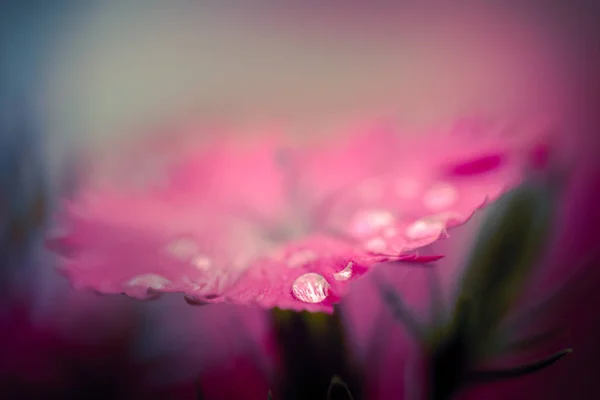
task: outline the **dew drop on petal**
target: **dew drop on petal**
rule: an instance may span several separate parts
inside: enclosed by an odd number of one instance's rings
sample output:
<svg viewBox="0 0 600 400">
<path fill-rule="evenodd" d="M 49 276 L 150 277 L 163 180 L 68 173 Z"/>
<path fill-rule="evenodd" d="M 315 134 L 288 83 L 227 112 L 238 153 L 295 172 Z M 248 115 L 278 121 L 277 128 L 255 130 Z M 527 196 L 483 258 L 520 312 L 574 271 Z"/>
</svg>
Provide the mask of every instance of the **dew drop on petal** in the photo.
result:
<svg viewBox="0 0 600 400">
<path fill-rule="evenodd" d="M 129 280 L 127 284 L 129 286 L 136 287 L 146 287 L 157 290 L 161 289 L 165 286 L 171 283 L 168 279 L 156 274 L 149 273 L 135 277 Z"/>
<path fill-rule="evenodd" d="M 344 281 L 349 279 L 352 277 L 353 269 L 353 263 L 354 262 L 350 261 L 343 270 L 339 272 L 334 274 L 334 278 L 338 281 Z"/>
<path fill-rule="evenodd" d="M 458 198 L 457 190 L 451 185 L 446 183 L 438 183 L 431 187 L 425 194 L 423 200 L 424 205 L 430 210 L 436 212 L 446 209 L 454 205 Z"/>
<path fill-rule="evenodd" d="M 444 220 L 439 218 L 433 217 L 428 217 L 417 220 L 408 226 L 405 232 L 409 239 L 416 240 L 430 238 L 435 236 L 439 236 L 445 228 L 445 224 Z"/>
<path fill-rule="evenodd" d="M 319 303 L 327 298 L 330 284 L 327 281 L 322 275 L 315 273 L 307 273 L 297 278 L 293 283 L 292 288 L 292 292 L 295 298 L 306 303 Z"/>
<path fill-rule="evenodd" d="M 395 219 L 393 214 L 390 211 L 374 209 L 376 210 L 361 210 L 354 215 L 351 225 L 351 230 L 354 235 L 361 236 L 367 236 L 379 232 L 380 230 L 393 224 Z"/>
<path fill-rule="evenodd" d="M 318 256 L 313 250 L 300 250 L 291 254 L 287 260 L 287 265 L 291 268 L 297 268 L 302 267 L 316 260 Z"/>
</svg>

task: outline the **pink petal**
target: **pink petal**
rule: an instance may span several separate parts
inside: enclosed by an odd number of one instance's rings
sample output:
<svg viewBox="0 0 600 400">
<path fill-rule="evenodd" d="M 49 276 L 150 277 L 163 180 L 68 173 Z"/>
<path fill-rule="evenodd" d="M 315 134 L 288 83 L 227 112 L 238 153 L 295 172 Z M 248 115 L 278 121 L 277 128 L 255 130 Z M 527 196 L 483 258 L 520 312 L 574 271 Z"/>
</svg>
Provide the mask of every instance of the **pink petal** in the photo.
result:
<svg viewBox="0 0 600 400">
<path fill-rule="evenodd" d="M 520 182 L 524 170 L 529 164 L 529 138 L 499 136 L 494 130 L 498 127 L 472 124 L 455 135 L 443 130 L 424 136 L 414 136 L 394 142 L 389 136 L 372 135 L 371 140 L 383 146 L 394 146 L 395 157 L 389 158 L 382 152 L 386 164 L 385 173 L 379 173 L 376 168 L 370 168 L 371 176 L 341 188 L 322 204 L 315 218 L 320 225 L 343 236 L 347 236 L 363 244 L 366 250 L 376 253 L 400 253 L 422 247 L 445 237 L 448 229 L 465 223 L 475 211 Z M 344 164 L 337 169 L 332 165 L 328 168 L 344 176 L 346 169 Z M 375 144 L 363 147 L 365 152 L 373 151 Z"/>
<path fill-rule="evenodd" d="M 103 293 L 121 293 L 140 298 L 149 298 L 161 292 L 183 292 L 192 303 L 228 302 L 313 311 L 330 311 L 346 292 L 346 284 L 364 274 L 375 264 L 388 261 L 430 262 L 435 260 L 415 256 L 415 250 L 447 237 L 447 231 L 466 222 L 476 210 L 519 181 L 523 165 L 521 149 L 495 137 L 478 142 L 464 135 L 452 135 L 442 130 L 431 135 L 401 137 L 391 124 L 379 122 L 356 129 L 329 143 L 313 144 L 291 150 L 288 143 L 276 136 L 246 141 L 216 140 L 202 147 L 191 145 L 178 153 L 172 167 L 164 167 L 167 180 L 157 187 L 140 191 L 114 185 L 108 180 L 101 186 L 90 182 L 71 203 L 66 204 L 62 226 L 67 233 L 47 243 L 65 259 L 60 268 L 77 287 L 87 288 Z M 502 158 L 503 162 L 494 164 L 493 157 Z"/>
<path fill-rule="evenodd" d="M 170 200 L 178 199 L 184 202 L 192 202 L 197 206 L 203 205 L 209 207 L 216 206 L 244 211 L 261 211 L 268 210 L 269 214 L 283 212 L 287 200 L 286 193 L 285 176 L 277 158 L 278 154 L 285 146 L 274 138 L 248 143 L 238 143 L 234 141 L 219 141 L 185 156 L 170 170 L 168 186 L 164 189 L 164 195 Z"/>
<path fill-rule="evenodd" d="M 350 185 L 356 184 L 371 176 L 381 174 L 388 170 L 390 164 L 396 156 L 401 143 L 398 136 L 389 123 L 378 121 L 374 123 L 352 127 L 347 130 L 339 133 L 340 139 L 326 141 L 325 143 L 315 143 L 307 146 L 298 152 L 298 162 L 301 166 L 301 172 L 299 180 L 300 187 L 311 195 L 312 199 L 318 200 Z"/>
</svg>

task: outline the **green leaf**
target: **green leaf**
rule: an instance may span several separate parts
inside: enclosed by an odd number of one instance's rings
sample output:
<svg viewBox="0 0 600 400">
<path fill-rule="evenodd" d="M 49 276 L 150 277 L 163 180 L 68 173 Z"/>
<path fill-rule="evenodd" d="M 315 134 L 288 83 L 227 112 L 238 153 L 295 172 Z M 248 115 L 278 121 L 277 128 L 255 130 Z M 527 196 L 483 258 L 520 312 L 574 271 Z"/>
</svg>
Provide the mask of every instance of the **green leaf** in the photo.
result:
<svg viewBox="0 0 600 400">
<path fill-rule="evenodd" d="M 537 333 L 516 339 L 510 340 L 501 340 L 495 345 L 491 345 L 485 349 L 485 357 L 492 357 L 504 354 L 518 353 L 519 352 L 534 349 L 550 342 L 566 332 L 568 328 L 565 326 L 558 326 L 546 331 Z M 498 335 L 500 338 L 508 336 L 506 333 Z"/>
<path fill-rule="evenodd" d="M 353 392 L 358 395 L 361 390 L 361 378 L 351 351 L 349 350 L 341 313 L 337 308 L 332 315 L 320 313 L 299 312 L 274 309 L 272 313 L 273 328 L 275 333 L 281 362 L 276 379 L 279 386 L 276 394 L 282 398 L 307 398 L 311 399 L 322 397 L 326 394 L 330 385 L 331 377 L 336 374 L 351 378 Z"/>
<path fill-rule="evenodd" d="M 468 302 L 461 302 L 454 321 L 438 330 L 430 333 L 427 344 L 430 350 L 430 373 L 431 395 L 431 399 L 449 399 L 463 384 L 467 373 L 470 369 L 473 362 L 470 348 L 470 344 L 464 331 L 468 325 L 465 322 L 470 308 Z"/>
<path fill-rule="evenodd" d="M 533 269 L 539 261 L 549 238 L 549 233 L 554 209 L 553 204 L 554 196 L 549 186 L 531 183 L 522 186 L 506 194 L 491 207 L 482 226 L 466 267 L 459 290 L 458 298 L 469 304 L 468 333 L 475 346 L 481 346 L 493 336 L 494 331 L 505 317 L 522 290 Z"/>
<path fill-rule="evenodd" d="M 469 383 L 486 383 L 503 380 L 520 377 L 534 373 L 546 368 L 553 364 L 572 352 L 572 349 L 565 349 L 548 357 L 526 365 L 504 370 L 485 370 L 475 371 L 469 374 Z"/>
</svg>

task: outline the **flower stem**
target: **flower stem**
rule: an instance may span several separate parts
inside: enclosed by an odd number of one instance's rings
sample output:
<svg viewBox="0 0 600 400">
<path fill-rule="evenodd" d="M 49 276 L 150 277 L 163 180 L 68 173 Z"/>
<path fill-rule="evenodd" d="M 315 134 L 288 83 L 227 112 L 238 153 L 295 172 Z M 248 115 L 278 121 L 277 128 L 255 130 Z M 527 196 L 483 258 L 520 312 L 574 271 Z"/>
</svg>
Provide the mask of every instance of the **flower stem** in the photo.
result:
<svg viewBox="0 0 600 400">
<path fill-rule="evenodd" d="M 332 315 L 320 313 L 298 312 L 276 309 L 272 313 L 273 326 L 277 340 L 280 359 L 277 387 L 273 394 L 274 399 L 297 400 L 309 399 L 313 400 L 326 399 L 333 377 L 337 376 L 346 383 L 350 392 L 355 400 L 362 399 L 360 380 L 360 376 L 346 347 L 346 338 L 339 309 Z"/>
</svg>

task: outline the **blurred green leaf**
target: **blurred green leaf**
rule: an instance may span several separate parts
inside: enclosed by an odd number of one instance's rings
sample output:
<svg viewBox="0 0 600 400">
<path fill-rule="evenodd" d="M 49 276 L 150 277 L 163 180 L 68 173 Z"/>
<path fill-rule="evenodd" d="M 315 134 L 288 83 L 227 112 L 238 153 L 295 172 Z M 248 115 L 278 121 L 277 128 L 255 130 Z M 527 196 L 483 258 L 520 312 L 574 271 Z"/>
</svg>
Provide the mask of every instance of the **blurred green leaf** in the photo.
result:
<svg viewBox="0 0 600 400">
<path fill-rule="evenodd" d="M 465 378 L 474 360 L 465 331 L 468 328 L 466 323 L 470 310 L 468 302 L 461 302 L 457 308 L 456 316 L 453 323 L 434 330 L 428 334 L 425 343 L 430 354 L 431 371 L 430 369 L 431 398 L 436 400 L 449 399 L 465 382 Z"/>
<path fill-rule="evenodd" d="M 470 374 L 469 379 L 469 383 L 486 383 L 508 379 L 525 376 L 539 371 L 548 367 L 572 352 L 572 349 L 564 349 L 544 359 L 528 364 L 505 370 L 487 370 L 475 371 Z"/>
<path fill-rule="evenodd" d="M 554 340 L 567 331 L 567 326 L 558 326 L 553 329 L 512 340 L 502 339 L 508 334 L 498 334 L 499 338 L 496 345 L 488 345 L 485 350 L 484 357 L 492 357 L 507 353 L 511 353 L 530 350 L 537 348 Z"/>
<path fill-rule="evenodd" d="M 554 194 L 547 186 L 531 183 L 522 186 L 506 194 L 491 207 L 481 228 L 470 256 L 459 290 L 459 303 L 469 304 L 468 330 L 469 340 L 474 342 L 475 352 L 480 352 L 508 312 L 521 292 L 534 267 L 539 262 L 545 246 L 548 242 L 554 208 Z"/>
<path fill-rule="evenodd" d="M 348 380 L 351 390 L 357 398 L 361 398 L 361 377 L 351 351 L 347 348 L 347 339 L 341 314 L 337 308 L 332 315 L 321 313 L 299 312 L 275 309 L 271 315 L 276 336 L 281 363 L 277 376 L 278 384 L 277 395 L 284 399 L 313 399 L 324 398 L 331 384 L 331 377 L 336 374 L 343 376 Z"/>
</svg>

